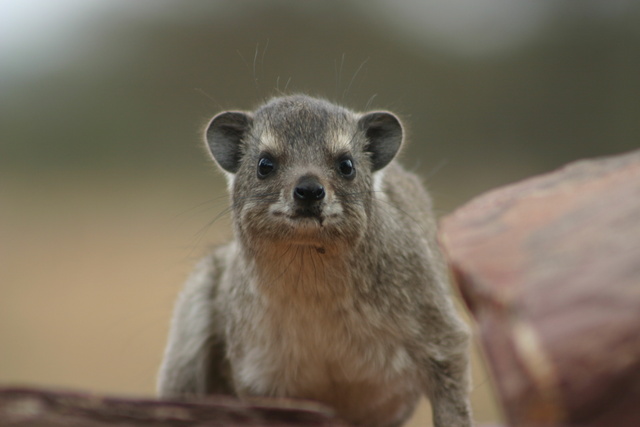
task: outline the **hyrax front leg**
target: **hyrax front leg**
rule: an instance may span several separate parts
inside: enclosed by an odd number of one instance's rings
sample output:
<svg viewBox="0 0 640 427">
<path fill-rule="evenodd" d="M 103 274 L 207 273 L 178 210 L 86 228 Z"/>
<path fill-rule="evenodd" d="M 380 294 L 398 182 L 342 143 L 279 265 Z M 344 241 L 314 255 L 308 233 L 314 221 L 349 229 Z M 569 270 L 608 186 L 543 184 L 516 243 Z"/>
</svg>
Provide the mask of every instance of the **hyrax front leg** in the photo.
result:
<svg viewBox="0 0 640 427">
<path fill-rule="evenodd" d="M 468 427 L 472 426 L 470 404 L 468 398 L 469 378 L 467 358 L 463 353 L 441 361 L 431 360 L 430 373 L 430 379 L 428 387 L 428 395 L 432 406 L 434 427 Z"/>
<path fill-rule="evenodd" d="M 216 309 L 217 283 L 218 278 L 214 266 L 215 257 L 210 257 L 201 262 L 188 280 L 176 304 L 167 346 L 159 374 L 158 383 L 158 395 L 164 398 L 181 398 L 190 396 L 212 394 L 233 394 L 233 388 L 228 374 L 229 370 L 224 335 L 221 330 L 222 326 L 221 317 Z"/>
<path fill-rule="evenodd" d="M 468 427 L 472 426 L 471 410 L 469 398 L 470 380 L 470 372 L 468 352 L 468 341 L 469 333 L 465 327 L 455 319 L 450 319 L 455 322 L 446 329 L 450 332 L 445 334 L 443 338 L 438 339 L 423 353 L 422 362 L 424 368 L 423 387 L 432 407 L 434 427 Z"/>
</svg>

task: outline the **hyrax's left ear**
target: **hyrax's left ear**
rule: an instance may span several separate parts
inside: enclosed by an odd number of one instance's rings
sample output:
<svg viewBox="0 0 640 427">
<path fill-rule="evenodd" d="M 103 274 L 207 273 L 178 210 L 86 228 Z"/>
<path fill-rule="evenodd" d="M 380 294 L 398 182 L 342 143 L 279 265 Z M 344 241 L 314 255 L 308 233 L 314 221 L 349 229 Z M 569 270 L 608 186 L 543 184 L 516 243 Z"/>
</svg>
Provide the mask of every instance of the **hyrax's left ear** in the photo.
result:
<svg viewBox="0 0 640 427">
<path fill-rule="evenodd" d="M 359 123 L 360 128 L 365 134 L 368 142 L 364 150 L 370 153 L 372 164 L 372 170 L 375 171 L 382 169 L 395 157 L 402 143 L 403 135 L 402 125 L 397 117 L 391 113 L 382 111 L 380 112 L 373 112 L 366 114 L 360 118 Z"/>
<path fill-rule="evenodd" d="M 212 155 L 221 168 L 230 173 L 236 173 L 240 165 L 242 154 L 242 143 L 249 131 L 252 121 L 252 117 L 247 113 L 235 111 L 229 111 L 217 114 L 211 121 L 206 131 L 206 138 L 208 147 Z"/>
</svg>

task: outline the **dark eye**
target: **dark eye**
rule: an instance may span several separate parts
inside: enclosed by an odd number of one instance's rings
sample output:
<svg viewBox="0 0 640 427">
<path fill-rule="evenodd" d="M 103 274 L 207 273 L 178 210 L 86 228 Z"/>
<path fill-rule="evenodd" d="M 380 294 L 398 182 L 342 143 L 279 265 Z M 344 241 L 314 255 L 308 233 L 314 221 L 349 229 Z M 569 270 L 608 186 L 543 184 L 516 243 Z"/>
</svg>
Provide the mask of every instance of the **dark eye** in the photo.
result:
<svg viewBox="0 0 640 427">
<path fill-rule="evenodd" d="M 259 159 L 257 172 L 259 178 L 265 178 L 271 173 L 275 170 L 275 165 L 272 159 L 268 157 L 262 157 Z"/>
<path fill-rule="evenodd" d="M 344 178 L 351 179 L 355 177 L 355 169 L 352 158 L 346 157 L 339 161 L 338 165 L 338 169 L 340 173 Z"/>
</svg>

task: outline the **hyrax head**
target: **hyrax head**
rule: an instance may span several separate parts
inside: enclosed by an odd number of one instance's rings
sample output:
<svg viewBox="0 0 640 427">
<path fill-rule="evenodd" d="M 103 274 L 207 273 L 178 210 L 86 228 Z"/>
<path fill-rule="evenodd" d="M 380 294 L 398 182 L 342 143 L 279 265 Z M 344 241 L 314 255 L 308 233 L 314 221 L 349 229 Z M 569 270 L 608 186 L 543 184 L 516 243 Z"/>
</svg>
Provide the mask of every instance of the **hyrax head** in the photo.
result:
<svg viewBox="0 0 640 427">
<path fill-rule="evenodd" d="M 209 150 L 218 164 L 227 174 L 231 196 L 234 224 L 241 240 L 250 244 L 296 244 L 320 247 L 355 244 L 362 236 L 370 218 L 376 183 L 380 181 L 382 170 L 394 157 L 401 146 L 403 135 L 401 123 L 393 114 L 386 112 L 356 113 L 322 100 L 299 95 L 273 99 L 252 113 L 234 111 L 222 112 L 214 117 L 207 128 L 206 137 Z"/>
</svg>

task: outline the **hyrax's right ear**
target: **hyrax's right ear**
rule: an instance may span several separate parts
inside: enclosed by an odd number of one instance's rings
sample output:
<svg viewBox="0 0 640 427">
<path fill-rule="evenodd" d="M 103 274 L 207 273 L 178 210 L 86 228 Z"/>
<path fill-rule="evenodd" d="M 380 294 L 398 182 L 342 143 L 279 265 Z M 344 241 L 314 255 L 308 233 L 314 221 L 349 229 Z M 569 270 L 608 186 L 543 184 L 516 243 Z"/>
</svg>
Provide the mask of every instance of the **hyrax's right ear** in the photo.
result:
<svg viewBox="0 0 640 427">
<path fill-rule="evenodd" d="M 229 111 L 217 114 L 211 121 L 206 131 L 206 140 L 210 151 L 212 155 L 221 168 L 230 173 L 235 173 L 238 171 L 242 155 L 242 143 L 248 132 L 252 122 L 252 117 L 247 113 L 235 111 Z"/>
</svg>

